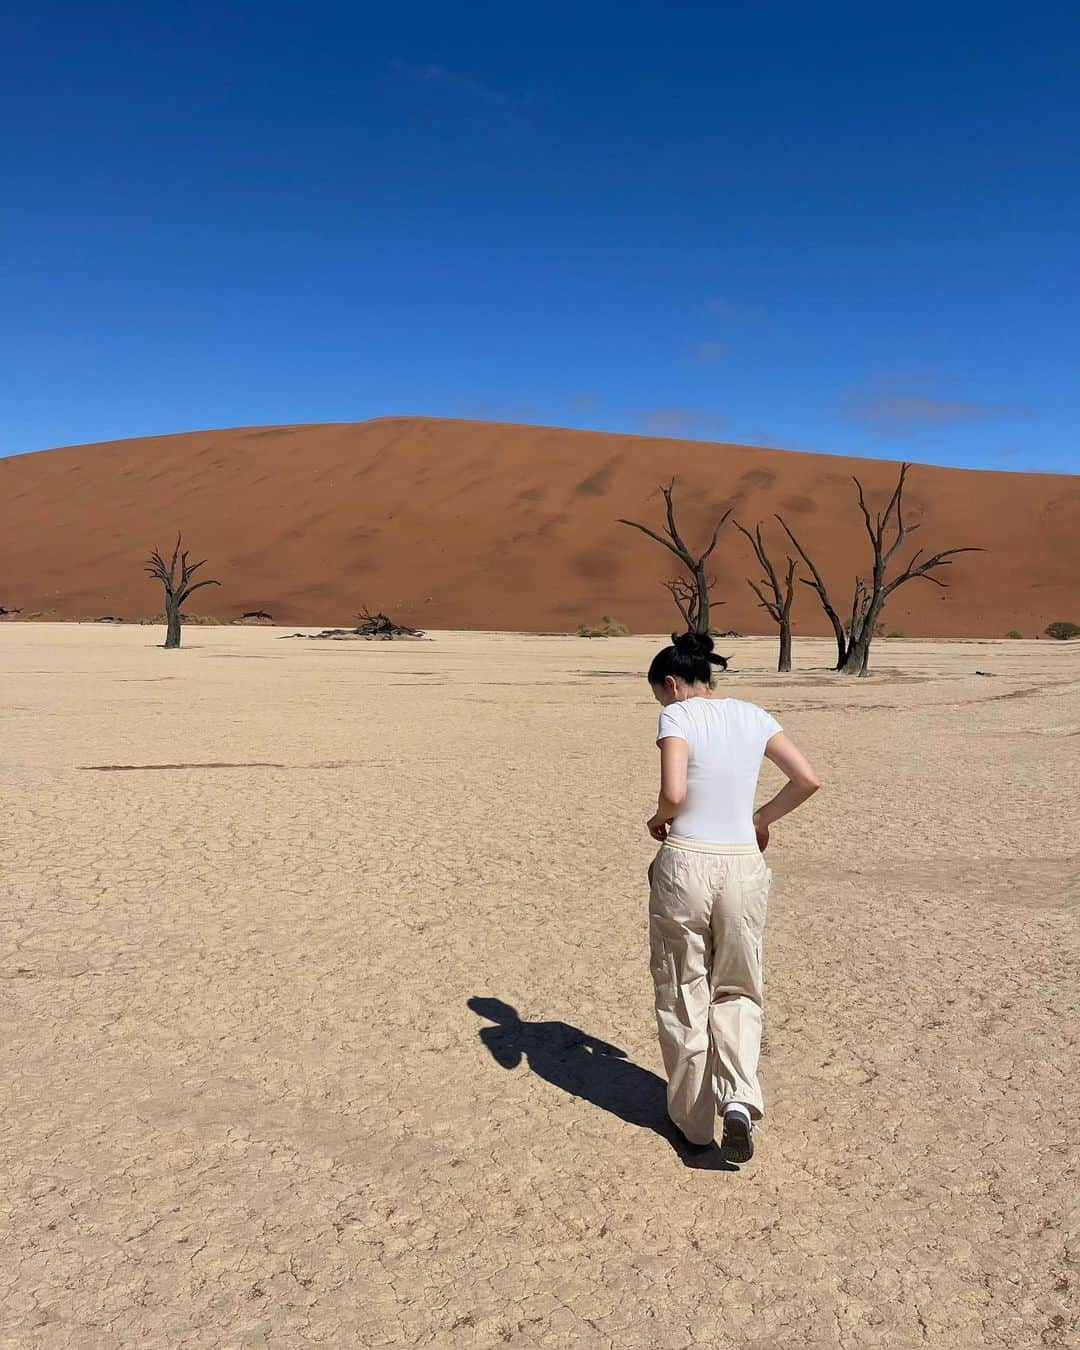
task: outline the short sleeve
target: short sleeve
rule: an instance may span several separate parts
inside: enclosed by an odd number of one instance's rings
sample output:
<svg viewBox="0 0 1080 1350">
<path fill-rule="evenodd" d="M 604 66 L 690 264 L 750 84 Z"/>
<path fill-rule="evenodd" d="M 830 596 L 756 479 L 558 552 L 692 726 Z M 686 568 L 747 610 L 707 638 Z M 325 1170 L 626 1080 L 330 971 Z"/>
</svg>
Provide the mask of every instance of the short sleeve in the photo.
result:
<svg viewBox="0 0 1080 1350">
<path fill-rule="evenodd" d="M 783 729 L 780 723 L 769 713 L 765 709 L 758 707 L 759 719 L 759 723 L 765 742 L 766 742 Z"/>
<path fill-rule="evenodd" d="M 658 741 L 668 737 L 676 737 L 689 741 L 683 718 L 678 703 L 662 709 L 659 719 L 657 737 Z"/>
</svg>

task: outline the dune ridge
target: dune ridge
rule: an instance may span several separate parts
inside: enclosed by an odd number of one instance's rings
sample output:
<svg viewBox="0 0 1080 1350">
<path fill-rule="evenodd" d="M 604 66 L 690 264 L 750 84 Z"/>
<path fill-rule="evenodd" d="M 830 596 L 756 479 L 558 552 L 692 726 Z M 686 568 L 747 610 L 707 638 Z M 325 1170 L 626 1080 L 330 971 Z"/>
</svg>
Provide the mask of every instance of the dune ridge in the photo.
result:
<svg viewBox="0 0 1080 1350">
<path fill-rule="evenodd" d="M 616 517 L 661 523 L 659 484 L 677 475 L 681 525 L 691 541 L 701 540 L 724 508 L 749 527 L 761 519 L 775 554 L 785 555 L 773 513 L 782 513 L 811 552 L 845 613 L 857 567 L 866 568 L 868 548 L 850 477 L 860 475 L 873 501 L 881 504 L 895 481 L 897 464 L 749 446 L 494 423 L 391 416 L 361 423 L 233 428 L 74 446 L 0 459 L 0 606 L 72 619 L 148 617 L 160 611 L 160 587 L 141 571 L 150 548 L 171 546 L 177 530 L 222 586 L 202 592 L 195 610 L 229 620 L 248 610 L 266 610 L 282 624 L 343 623 L 366 604 L 413 625 L 525 631 L 567 630 L 610 613 L 638 632 L 668 631 L 679 617 L 659 582 L 675 574 L 674 559 Z M 908 512 L 923 523 L 911 549 L 980 545 L 987 553 L 963 555 L 941 573 L 948 590 L 917 579 L 900 589 L 885 612 L 885 629 L 926 637 L 1001 636 L 1013 628 L 1033 637 L 1054 619 L 1075 619 L 1080 568 L 1080 477 L 916 467 L 909 477 Z M 751 634 L 774 631 L 745 581 L 759 575 L 746 541 L 728 522 L 715 554 L 717 626 Z M 804 589 L 795 603 L 794 632 L 825 635 L 829 629 L 815 597 Z"/>
</svg>

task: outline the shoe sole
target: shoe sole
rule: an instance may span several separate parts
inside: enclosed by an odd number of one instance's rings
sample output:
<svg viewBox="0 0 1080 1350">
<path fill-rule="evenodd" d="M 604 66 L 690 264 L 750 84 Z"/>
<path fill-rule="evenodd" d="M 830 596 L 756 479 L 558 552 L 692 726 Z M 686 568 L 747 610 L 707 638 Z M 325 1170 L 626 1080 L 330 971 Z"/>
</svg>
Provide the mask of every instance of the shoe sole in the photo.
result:
<svg viewBox="0 0 1080 1350">
<path fill-rule="evenodd" d="M 734 1112 L 725 1117 L 721 1153 L 726 1160 L 735 1163 L 744 1163 L 750 1161 L 754 1154 L 754 1146 L 751 1128 L 739 1113 Z"/>
</svg>

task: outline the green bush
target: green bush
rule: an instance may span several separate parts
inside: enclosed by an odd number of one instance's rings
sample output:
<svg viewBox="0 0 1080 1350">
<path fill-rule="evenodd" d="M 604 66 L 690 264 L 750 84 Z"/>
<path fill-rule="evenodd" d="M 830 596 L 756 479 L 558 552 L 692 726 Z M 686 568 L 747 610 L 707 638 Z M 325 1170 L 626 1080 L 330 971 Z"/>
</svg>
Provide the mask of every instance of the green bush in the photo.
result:
<svg viewBox="0 0 1080 1350">
<path fill-rule="evenodd" d="M 906 631 L 901 630 L 891 632 L 887 636 L 891 639 L 903 639 L 907 637 Z"/>
<path fill-rule="evenodd" d="M 1015 629 L 1008 631 L 1005 636 L 1009 639 L 1023 639 L 1023 634 L 1019 631 Z"/>
<path fill-rule="evenodd" d="M 33 611 L 26 616 L 26 621 L 33 621 L 42 619 L 56 614 L 56 610 L 54 609 Z"/>
<path fill-rule="evenodd" d="M 218 626 L 221 622 L 218 618 L 208 615 L 195 615 L 181 614 L 181 623 L 196 626 Z M 148 622 L 152 624 L 163 625 L 167 624 L 167 615 L 162 611 Z"/>
<path fill-rule="evenodd" d="M 615 637 L 629 635 L 630 629 L 626 626 L 609 615 L 603 615 L 599 624 L 579 624 L 577 631 L 578 636 L 591 638 L 600 637 Z"/>
<path fill-rule="evenodd" d="M 1066 621 L 1056 621 L 1047 625 L 1045 632 L 1048 636 L 1060 640 L 1072 639 L 1080 636 L 1080 625 Z"/>
</svg>

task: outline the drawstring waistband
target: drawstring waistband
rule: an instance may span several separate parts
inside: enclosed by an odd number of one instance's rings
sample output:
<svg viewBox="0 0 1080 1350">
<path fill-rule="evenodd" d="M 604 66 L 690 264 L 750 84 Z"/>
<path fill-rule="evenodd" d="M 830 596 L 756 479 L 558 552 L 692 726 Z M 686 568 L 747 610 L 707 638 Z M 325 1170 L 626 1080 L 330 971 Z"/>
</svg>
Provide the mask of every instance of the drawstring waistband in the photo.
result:
<svg viewBox="0 0 1080 1350">
<path fill-rule="evenodd" d="M 662 845 L 690 852 L 731 855 L 736 854 L 759 854 L 760 850 L 756 842 L 724 843 L 700 840 L 674 835 L 669 835 Z"/>
</svg>

